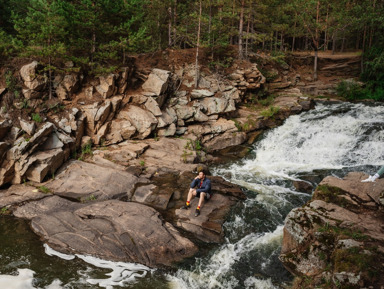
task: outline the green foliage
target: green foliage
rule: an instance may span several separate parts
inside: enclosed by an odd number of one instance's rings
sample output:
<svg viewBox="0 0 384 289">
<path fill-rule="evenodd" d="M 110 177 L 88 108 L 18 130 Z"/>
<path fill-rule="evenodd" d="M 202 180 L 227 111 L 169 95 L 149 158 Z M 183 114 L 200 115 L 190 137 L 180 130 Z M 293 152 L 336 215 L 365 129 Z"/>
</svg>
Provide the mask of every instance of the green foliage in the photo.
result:
<svg viewBox="0 0 384 289">
<path fill-rule="evenodd" d="M 364 70 L 360 78 L 367 83 L 367 87 L 366 91 L 368 91 L 369 98 L 379 101 L 384 101 L 384 50 L 383 45 L 379 46 L 375 46 L 370 49 L 364 56 L 365 61 L 364 64 Z M 381 42 L 384 44 L 384 41 Z"/>
<path fill-rule="evenodd" d="M 16 98 L 19 98 L 20 94 L 21 87 L 20 87 L 18 79 L 14 76 L 12 71 L 8 70 L 5 74 L 5 81 L 8 91 L 13 94 Z"/>
<path fill-rule="evenodd" d="M 38 189 L 42 192 L 46 194 L 52 193 L 52 191 L 50 189 L 43 185 L 44 186 L 39 186 Z"/>
<path fill-rule="evenodd" d="M 352 100 L 363 99 L 364 97 L 364 92 L 360 84 L 352 80 L 342 80 L 338 85 L 336 89 L 338 95 L 343 97 L 348 100 Z"/>
<path fill-rule="evenodd" d="M 336 89 L 338 95 L 343 97 L 348 100 L 351 101 L 366 99 L 372 99 L 378 101 L 384 101 L 384 84 L 379 83 L 376 86 L 375 81 L 368 81 L 366 86 L 364 87 L 360 84 L 354 81 L 350 80 L 342 80 L 338 85 Z"/>
<path fill-rule="evenodd" d="M 84 203 L 91 201 L 96 201 L 97 199 L 97 197 L 92 194 L 84 198 L 80 198 L 80 200 L 83 204 Z"/>
<path fill-rule="evenodd" d="M 268 95 L 266 98 L 262 99 L 259 99 L 258 102 L 260 104 L 263 106 L 268 106 L 272 104 L 275 98 L 275 96 L 271 94 L 272 95 Z"/>
<path fill-rule="evenodd" d="M 335 272 L 346 272 L 361 273 L 362 271 L 366 271 L 371 268 L 375 268 L 376 264 L 374 255 L 372 254 L 363 252 L 363 249 L 355 247 L 345 249 L 337 249 L 334 254 L 335 254 Z"/>
<path fill-rule="evenodd" d="M 263 117 L 268 118 L 273 118 L 280 110 L 280 108 L 279 107 L 271 106 L 269 108 L 262 111 L 260 113 Z"/>
<path fill-rule="evenodd" d="M 142 160 L 139 162 L 140 166 L 144 167 L 145 166 L 145 162 L 146 161 Z"/>
<path fill-rule="evenodd" d="M 271 55 L 271 61 L 272 61 L 282 66 L 288 66 L 288 65 L 285 60 L 286 54 L 284 52 L 278 51 L 273 51 Z"/>
<path fill-rule="evenodd" d="M 2 207 L 0 211 L 0 215 L 5 215 L 9 214 L 9 212 L 8 207 Z"/>
<path fill-rule="evenodd" d="M 29 107 L 29 103 L 28 99 L 23 99 L 22 104 L 22 109 L 28 109 Z"/>
<path fill-rule="evenodd" d="M 202 146 L 200 142 L 201 141 L 197 139 L 194 141 L 190 139 L 189 138 L 185 146 L 184 147 L 184 148 L 189 150 L 192 151 L 198 151 L 202 150 Z"/>
<path fill-rule="evenodd" d="M 69 59 L 73 60 L 77 65 L 90 67 L 95 74 L 102 74 L 106 66 L 111 71 L 120 65 L 126 65 L 129 54 L 160 50 L 167 48 L 194 48 L 197 44 L 197 30 L 200 1 L 148 0 L 79 0 L 75 1 L 57 0 L 2 0 L 0 12 L 0 56 L 5 57 L 19 53 L 37 58 L 48 65 L 47 69 L 51 72 L 61 68 L 56 64 Z M 284 66 L 288 65 L 283 52 L 290 48 L 310 49 L 326 47 L 330 48 L 330 40 L 333 36 L 336 40 L 338 49 L 342 45 L 340 39 L 344 37 L 347 48 L 355 48 L 357 43 L 360 47 L 370 48 L 364 56 L 365 61 L 363 78 L 369 82 L 368 87 L 374 99 L 380 99 L 382 94 L 382 70 L 383 25 L 384 5 L 382 1 L 363 0 L 359 1 L 297 0 L 288 1 L 274 0 L 250 0 L 244 1 L 212 0 L 202 2 L 200 46 L 208 48 L 207 55 L 200 55 L 208 61 L 211 69 L 222 70 L 234 64 L 235 53 L 241 38 L 244 51 L 257 54 L 261 50 L 270 50 L 273 62 Z M 243 31 L 239 31 L 240 16 L 243 9 Z"/>
<path fill-rule="evenodd" d="M 334 239 L 338 239 L 339 240 L 349 238 L 351 238 L 358 241 L 365 241 L 369 239 L 369 237 L 368 236 L 363 234 L 360 230 L 353 229 L 343 228 L 338 227 L 329 225 L 329 223 L 325 223 L 324 225 L 318 228 L 318 232 L 327 233 L 328 233 L 332 234 Z"/>
<path fill-rule="evenodd" d="M 32 113 L 32 120 L 38 123 L 41 123 L 43 120 L 39 113 Z"/>
<path fill-rule="evenodd" d="M 92 144 L 93 143 L 89 142 L 88 143 L 82 146 L 81 149 L 81 153 L 78 159 L 79 160 L 83 160 L 88 156 L 92 156 L 93 154 L 92 148 Z M 77 156 L 77 154 L 75 154 L 75 159 Z"/>
<path fill-rule="evenodd" d="M 11 56 L 16 54 L 21 48 L 22 47 L 22 43 L 16 38 L 14 38 L 14 36 L 7 34 L 1 27 L 0 30 L 0 56 L 5 57 Z"/>
</svg>

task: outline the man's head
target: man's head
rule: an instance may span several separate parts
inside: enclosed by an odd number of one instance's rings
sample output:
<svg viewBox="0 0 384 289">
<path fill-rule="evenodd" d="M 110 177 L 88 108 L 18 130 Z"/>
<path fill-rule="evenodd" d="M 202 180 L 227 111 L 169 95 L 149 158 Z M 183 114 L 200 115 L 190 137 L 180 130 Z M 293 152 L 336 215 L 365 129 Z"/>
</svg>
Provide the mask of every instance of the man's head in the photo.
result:
<svg viewBox="0 0 384 289">
<path fill-rule="evenodd" d="M 198 176 L 199 176 L 200 179 L 204 179 L 205 177 L 205 173 L 202 169 L 202 171 L 200 171 Z"/>
</svg>

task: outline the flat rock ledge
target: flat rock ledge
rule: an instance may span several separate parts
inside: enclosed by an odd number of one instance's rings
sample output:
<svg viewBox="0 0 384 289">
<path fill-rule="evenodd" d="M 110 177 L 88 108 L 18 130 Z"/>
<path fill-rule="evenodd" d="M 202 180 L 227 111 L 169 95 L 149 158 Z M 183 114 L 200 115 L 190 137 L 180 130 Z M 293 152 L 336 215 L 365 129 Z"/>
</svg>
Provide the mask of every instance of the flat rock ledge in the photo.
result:
<svg viewBox="0 0 384 289">
<path fill-rule="evenodd" d="M 219 177 L 211 176 L 214 197 L 203 206 L 201 215 L 197 218 L 188 211 L 178 210 L 185 202 L 190 181 L 196 176 L 195 172 L 180 171 L 167 168 L 150 168 L 123 166 L 104 159 L 96 163 L 74 160 L 70 161 L 60 169 L 54 178 L 44 183 L 33 183 L 12 186 L 0 192 L 0 206 L 13 212 L 16 217 L 30 220 L 33 231 L 54 249 L 64 253 L 90 255 L 109 260 L 140 263 L 152 267 L 168 267 L 193 256 L 199 251 L 194 242 L 219 243 L 223 241 L 223 223 L 232 205 L 246 197 L 241 189 Z"/>
<path fill-rule="evenodd" d="M 74 203 L 57 196 L 51 196 L 39 202 L 32 202 L 17 209 L 14 213 L 16 217 L 31 219 L 32 229 L 46 240 L 53 248 L 70 253 L 78 253 L 95 256 L 105 259 L 129 262 L 137 262 L 153 267 L 168 265 L 194 255 L 197 251 L 197 247 L 189 240 L 181 236 L 177 230 L 169 223 L 164 221 L 159 213 L 152 208 L 141 204 L 129 202 L 123 202 L 116 200 L 109 200 L 88 204 Z"/>
<path fill-rule="evenodd" d="M 354 172 L 341 179 L 334 177 L 328 176 L 318 185 L 311 201 L 302 207 L 293 210 L 286 216 L 283 241 L 280 259 L 286 268 L 297 277 L 294 282 L 293 288 L 324 288 L 325 284 L 333 288 L 381 288 L 384 284 L 384 215 L 383 211 L 384 199 L 384 179 L 380 179 L 373 183 L 361 183 L 368 177 L 365 173 Z"/>
</svg>

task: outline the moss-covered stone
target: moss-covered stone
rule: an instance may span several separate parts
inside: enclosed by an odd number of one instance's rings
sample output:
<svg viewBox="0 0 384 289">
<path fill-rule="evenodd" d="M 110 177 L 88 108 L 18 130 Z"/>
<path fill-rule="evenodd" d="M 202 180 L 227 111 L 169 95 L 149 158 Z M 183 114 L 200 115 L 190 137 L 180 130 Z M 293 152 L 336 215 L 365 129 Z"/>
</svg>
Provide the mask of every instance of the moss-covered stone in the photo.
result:
<svg viewBox="0 0 384 289">
<path fill-rule="evenodd" d="M 319 185 L 316 189 L 313 196 L 312 200 L 322 200 L 329 203 L 333 203 L 338 205 L 342 207 L 346 207 L 348 203 L 346 199 L 341 196 L 345 193 L 340 188 L 328 186 L 329 185 Z"/>
</svg>

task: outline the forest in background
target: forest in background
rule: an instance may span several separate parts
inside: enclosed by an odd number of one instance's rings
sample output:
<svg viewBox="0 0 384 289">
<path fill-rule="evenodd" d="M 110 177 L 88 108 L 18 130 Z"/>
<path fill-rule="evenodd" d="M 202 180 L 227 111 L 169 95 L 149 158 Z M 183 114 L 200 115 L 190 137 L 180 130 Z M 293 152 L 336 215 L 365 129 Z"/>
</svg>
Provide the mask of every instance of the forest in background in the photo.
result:
<svg viewBox="0 0 384 289">
<path fill-rule="evenodd" d="M 230 65 L 226 58 L 215 57 L 215 55 L 224 54 L 228 46 L 237 46 L 239 59 L 247 58 L 249 54 L 262 51 L 275 55 L 283 55 L 297 51 L 311 51 L 315 52 L 314 76 L 316 80 L 316 52 L 323 50 L 335 52 L 362 51 L 362 80 L 367 82 L 367 87 L 360 91 L 362 97 L 369 92 L 374 99 L 384 99 L 384 0 L 245 0 L 66 0 L 0 0 L 0 54 L 3 60 L 18 57 L 34 57 L 45 63 L 50 70 L 59 69 L 57 63 L 70 60 L 80 67 L 86 67 L 95 74 L 111 71 L 127 63 L 129 55 L 166 49 L 166 48 L 181 49 L 201 47 L 212 51 L 212 63 L 223 66 Z"/>
</svg>

